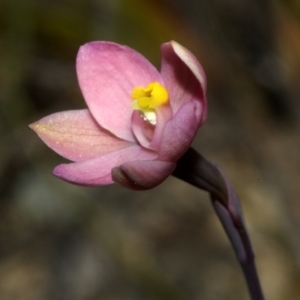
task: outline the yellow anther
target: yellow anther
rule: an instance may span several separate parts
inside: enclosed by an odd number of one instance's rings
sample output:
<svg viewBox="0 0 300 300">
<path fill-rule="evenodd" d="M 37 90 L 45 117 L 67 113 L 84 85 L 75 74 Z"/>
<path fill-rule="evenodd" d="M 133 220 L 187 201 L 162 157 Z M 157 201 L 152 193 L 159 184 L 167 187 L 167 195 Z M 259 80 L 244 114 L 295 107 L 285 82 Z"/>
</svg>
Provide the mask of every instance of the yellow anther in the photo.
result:
<svg viewBox="0 0 300 300">
<path fill-rule="evenodd" d="M 156 125 L 156 120 L 155 109 L 160 106 L 168 102 L 168 93 L 164 86 L 157 82 L 151 82 L 145 87 L 138 86 L 133 89 L 131 96 L 134 100 L 131 106 L 135 110 L 141 111 L 141 114 L 145 121 L 147 121 L 153 125 Z"/>
<path fill-rule="evenodd" d="M 132 108 L 138 110 L 150 109 L 154 109 L 161 105 L 167 103 L 168 99 L 168 93 L 166 89 L 160 83 L 156 82 L 150 82 L 145 88 L 140 86 L 135 87 L 132 92 L 131 97 L 131 98 L 136 100 L 132 103 Z"/>
</svg>

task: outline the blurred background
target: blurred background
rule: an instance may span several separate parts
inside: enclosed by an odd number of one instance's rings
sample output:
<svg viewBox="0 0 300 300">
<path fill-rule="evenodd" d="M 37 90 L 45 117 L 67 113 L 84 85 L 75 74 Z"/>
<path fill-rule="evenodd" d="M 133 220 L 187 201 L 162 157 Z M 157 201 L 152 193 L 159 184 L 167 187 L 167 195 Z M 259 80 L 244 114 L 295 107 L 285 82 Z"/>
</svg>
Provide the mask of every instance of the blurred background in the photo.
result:
<svg viewBox="0 0 300 300">
<path fill-rule="evenodd" d="M 75 58 L 80 45 L 92 40 L 108 40 L 131 46 L 143 54 L 159 68 L 161 43 L 171 40 L 176 40 L 192 51 L 202 63 L 207 75 L 209 112 L 207 121 L 196 137 L 194 147 L 208 159 L 217 163 L 229 177 L 240 196 L 256 255 L 256 261 L 267 300 L 300 299 L 300 183 L 299 127 L 300 119 L 300 5 L 298 0 L 143 0 L 0 0 L 0 243 L 0 300 L 149 300 L 154 299 L 193 300 L 249 299 L 242 273 L 227 239 L 213 211 L 207 194 L 173 177 L 151 191 L 134 192 L 115 185 L 101 188 L 85 188 L 68 184 L 50 175 L 53 167 L 65 160 L 45 146 L 27 126 L 44 116 L 59 111 L 86 107 L 77 83 L 75 68 Z"/>
</svg>

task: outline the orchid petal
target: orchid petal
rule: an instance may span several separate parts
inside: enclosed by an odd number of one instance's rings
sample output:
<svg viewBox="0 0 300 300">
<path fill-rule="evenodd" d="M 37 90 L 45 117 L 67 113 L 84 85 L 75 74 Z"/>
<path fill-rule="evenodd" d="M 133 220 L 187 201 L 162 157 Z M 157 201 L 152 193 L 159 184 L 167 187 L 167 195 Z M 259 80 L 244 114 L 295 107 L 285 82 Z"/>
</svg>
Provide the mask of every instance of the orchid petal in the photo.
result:
<svg viewBox="0 0 300 300">
<path fill-rule="evenodd" d="M 161 183 L 172 173 L 176 166 L 176 163 L 172 162 L 160 161 L 133 161 L 131 162 L 127 162 L 118 167 L 114 168 L 112 171 L 112 177 L 115 182 L 125 187 L 136 190 L 144 190 L 153 188 Z"/>
<path fill-rule="evenodd" d="M 143 119 L 140 115 L 140 111 L 136 110 L 135 110 L 132 115 L 132 129 L 137 140 L 138 140 L 139 144 L 146 148 L 149 148 L 150 143 L 152 139 L 154 133 L 155 127 Z"/>
<path fill-rule="evenodd" d="M 151 142 L 149 146 L 150 149 L 155 149 L 156 151 L 159 147 L 165 125 L 169 119 L 171 119 L 173 115 L 172 112 L 171 106 L 168 104 L 169 105 L 164 105 L 159 107 L 155 112 L 156 112 L 157 123 L 156 124 L 155 129 Z"/>
<path fill-rule="evenodd" d="M 164 105 L 155 110 L 157 121 L 155 127 L 148 122 L 144 120 L 141 116 L 139 111 L 134 111 L 132 115 L 132 129 L 136 138 L 141 145 L 146 148 L 154 150 L 158 149 L 162 135 L 163 130 L 166 123 L 172 116 L 172 112 L 169 105 Z"/>
<path fill-rule="evenodd" d="M 165 126 L 163 133 L 159 150 L 158 160 L 174 161 L 178 160 L 189 148 L 196 134 L 199 127 L 199 121 L 197 116 L 201 114 L 203 108 L 201 103 L 197 101 L 189 101 L 181 106 L 176 114 Z"/>
<path fill-rule="evenodd" d="M 170 41 L 172 42 L 166 43 L 161 46 L 162 58 L 161 74 L 164 80 L 165 84 L 170 96 L 171 105 L 174 115 L 180 107 L 185 103 L 192 100 L 196 100 L 202 103 L 203 108 L 200 115 L 197 117 L 202 125 L 205 120 L 207 112 L 206 93 L 206 78 L 201 65 L 192 53 L 181 45 L 174 41 Z"/>
<path fill-rule="evenodd" d="M 58 177 L 71 183 L 87 186 L 99 186 L 106 185 L 114 183 L 111 176 L 111 170 L 116 167 L 126 162 L 136 160 L 149 160 L 157 158 L 157 154 L 151 151 L 147 151 L 139 146 L 132 146 L 115 152 L 109 153 L 98 158 L 95 158 L 87 161 L 67 164 L 62 164 L 58 166 L 53 170 L 53 174 Z"/>
<path fill-rule="evenodd" d="M 86 102 L 92 114 L 101 126 L 110 131 L 117 136 L 128 141 L 134 141 L 134 137 L 131 128 L 131 116 L 133 111 L 131 105 L 132 101 L 131 96 L 132 90 L 137 86 L 145 86 L 152 82 L 156 81 L 164 84 L 161 76 L 152 64 L 143 56 L 129 47 L 120 45 L 110 42 L 92 42 L 84 45 L 80 48 L 77 58 L 77 73 L 80 87 Z"/>
<path fill-rule="evenodd" d="M 132 146 L 132 143 L 127 141 L 122 140 L 113 135 L 99 126 L 88 110 L 75 110 L 73 111 L 66 111 L 50 115 L 30 125 L 29 125 L 47 145 L 50 148 L 62 156 L 70 160 L 78 162 L 95 158 L 117 150 Z"/>
</svg>

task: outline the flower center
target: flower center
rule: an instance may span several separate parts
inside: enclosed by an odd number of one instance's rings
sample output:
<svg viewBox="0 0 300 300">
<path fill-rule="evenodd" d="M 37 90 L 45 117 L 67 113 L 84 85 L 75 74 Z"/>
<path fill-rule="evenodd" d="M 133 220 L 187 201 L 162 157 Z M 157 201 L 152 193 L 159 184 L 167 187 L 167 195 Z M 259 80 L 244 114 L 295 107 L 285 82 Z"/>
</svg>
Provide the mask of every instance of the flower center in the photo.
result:
<svg viewBox="0 0 300 300">
<path fill-rule="evenodd" d="M 134 110 L 139 110 L 143 119 L 153 125 L 156 125 L 156 118 L 155 109 L 160 106 L 168 102 L 168 93 L 165 87 L 160 84 L 161 83 L 155 82 L 150 82 L 146 87 L 138 86 L 134 88 L 131 94 L 131 98 L 134 100 L 131 105 Z"/>
</svg>

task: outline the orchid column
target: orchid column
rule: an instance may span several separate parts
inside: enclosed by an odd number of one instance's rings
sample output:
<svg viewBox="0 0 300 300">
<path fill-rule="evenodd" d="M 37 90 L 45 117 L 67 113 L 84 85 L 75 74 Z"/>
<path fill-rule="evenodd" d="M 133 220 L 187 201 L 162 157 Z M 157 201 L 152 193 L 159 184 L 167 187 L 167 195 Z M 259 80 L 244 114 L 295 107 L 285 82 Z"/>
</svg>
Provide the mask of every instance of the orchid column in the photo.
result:
<svg viewBox="0 0 300 300">
<path fill-rule="evenodd" d="M 48 146 L 62 156 L 74 162 L 60 165 L 53 170 L 54 175 L 68 182 L 85 186 L 101 186 L 117 183 L 125 187 L 137 190 L 145 190 L 155 187 L 172 174 L 200 188 L 210 192 L 213 205 L 235 249 L 247 280 L 252 299 L 263 299 L 254 263 L 250 241 L 247 235 L 236 195 L 228 182 L 218 169 L 204 159 L 193 150 L 189 148 L 199 128 L 205 121 L 207 112 L 206 93 L 206 78 L 201 65 L 192 53 L 176 42 L 172 41 L 161 46 L 162 60 L 160 72 L 143 56 L 129 47 L 110 42 L 93 42 L 83 45 L 79 51 L 76 65 L 79 84 L 89 109 L 66 111 L 53 114 L 42 119 L 30 126 Z"/>
</svg>

